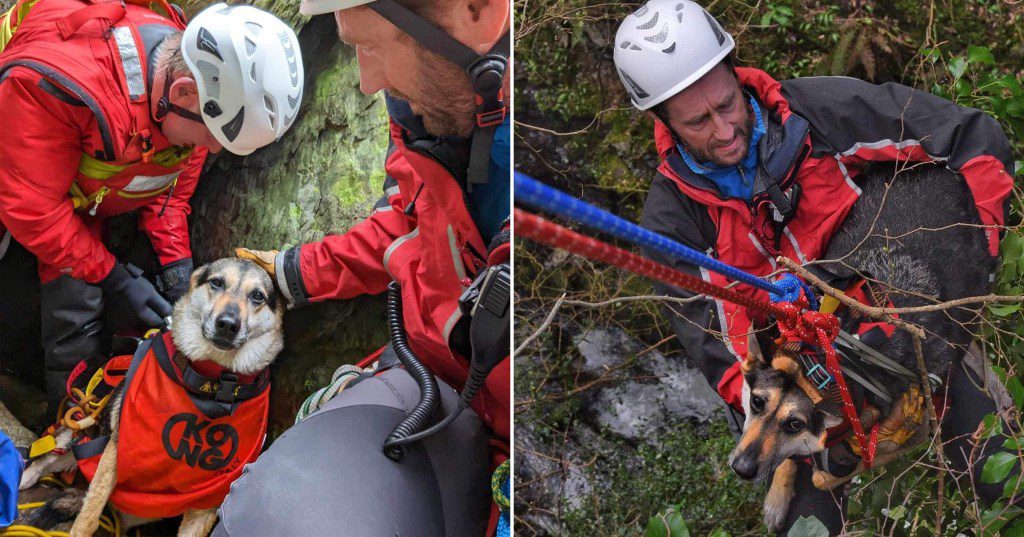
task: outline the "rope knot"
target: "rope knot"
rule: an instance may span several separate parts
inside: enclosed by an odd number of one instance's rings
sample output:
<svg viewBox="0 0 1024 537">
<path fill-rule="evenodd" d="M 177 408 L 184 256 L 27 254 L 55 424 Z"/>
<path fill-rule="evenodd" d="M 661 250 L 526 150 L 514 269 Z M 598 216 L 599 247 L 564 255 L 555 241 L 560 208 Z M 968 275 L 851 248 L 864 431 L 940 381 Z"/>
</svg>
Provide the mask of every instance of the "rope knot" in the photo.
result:
<svg viewBox="0 0 1024 537">
<path fill-rule="evenodd" d="M 772 302 L 785 302 L 801 304 L 806 309 L 819 310 L 819 303 L 816 295 L 809 285 L 804 282 L 797 275 L 790 273 L 786 273 L 778 278 L 775 283 L 775 287 L 780 289 L 781 293 L 769 292 L 769 296 Z"/>
</svg>

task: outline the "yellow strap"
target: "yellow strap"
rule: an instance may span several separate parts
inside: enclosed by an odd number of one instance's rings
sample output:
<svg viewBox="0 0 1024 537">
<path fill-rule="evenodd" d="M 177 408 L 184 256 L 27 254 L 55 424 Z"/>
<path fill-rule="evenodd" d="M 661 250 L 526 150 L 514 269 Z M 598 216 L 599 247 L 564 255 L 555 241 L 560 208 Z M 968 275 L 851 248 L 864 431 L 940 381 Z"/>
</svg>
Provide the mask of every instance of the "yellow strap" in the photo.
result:
<svg viewBox="0 0 1024 537">
<path fill-rule="evenodd" d="M 103 380 L 104 373 L 104 369 L 101 368 L 96 370 L 94 374 L 91 378 L 87 385 L 85 392 L 86 395 L 91 395 L 96 386 Z"/>
<path fill-rule="evenodd" d="M 82 191 L 76 182 L 72 182 L 69 193 L 69 197 L 72 199 L 75 211 L 84 208 L 89 203 L 89 199 Z"/>
<path fill-rule="evenodd" d="M 31 444 L 29 452 L 29 458 L 31 459 L 50 452 L 51 451 L 56 448 L 55 436 L 49 434 L 39 438 Z"/>
<path fill-rule="evenodd" d="M 97 159 L 87 154 L 83 153 L 81 157 L 78 170 L 82 175 L 95 180 L 104 181 L 118 174 L 131 165 L 118 165 Z M 172 146 L 155 154 L 152 158 L 151 162 L 162 167 L 173 168 L 191 156 L 194 149 L 176 146 Z"/>
<path fill-rule="evenodd" d="M 829 295 L 825 295 L 820 302 L 820 306 L 819 311 L 823 313 L 834 313 L 840 304 L 840 302 L 835 298 Z"/>
</svg>

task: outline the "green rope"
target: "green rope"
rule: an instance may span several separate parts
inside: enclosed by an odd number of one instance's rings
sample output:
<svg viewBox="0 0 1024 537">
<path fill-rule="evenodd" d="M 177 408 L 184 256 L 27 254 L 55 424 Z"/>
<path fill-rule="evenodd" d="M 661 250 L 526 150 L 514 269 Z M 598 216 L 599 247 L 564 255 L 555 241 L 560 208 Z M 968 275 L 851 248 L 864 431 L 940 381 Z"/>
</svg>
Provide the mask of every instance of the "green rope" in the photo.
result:
<svg viewBox="0 0 1024 537">
<path fill-rule="evenodd" d="M 510 501 L 508 495 L 505 494 L 503 490 L 505 484 L 508 480 L 510 475 L 510 460 L 507 460 L 498 466 L 492 476 L 491 482 L 492 494 L 496 505 L 503 511 L 508 511 L 510 507 Z"/>
<path fill-rule="evenodd" d="M 364 373 L 364 369 L 351 364 L 346 364 L 339 367 L 333 374 L 331 383 L 324 387 L 316 391 L 303 402 L 296 416 L 295 423 L 299 422 L 320 409 L 324 405 L 342 391 L 345 385 L 353 379 Z"/>
</svg>

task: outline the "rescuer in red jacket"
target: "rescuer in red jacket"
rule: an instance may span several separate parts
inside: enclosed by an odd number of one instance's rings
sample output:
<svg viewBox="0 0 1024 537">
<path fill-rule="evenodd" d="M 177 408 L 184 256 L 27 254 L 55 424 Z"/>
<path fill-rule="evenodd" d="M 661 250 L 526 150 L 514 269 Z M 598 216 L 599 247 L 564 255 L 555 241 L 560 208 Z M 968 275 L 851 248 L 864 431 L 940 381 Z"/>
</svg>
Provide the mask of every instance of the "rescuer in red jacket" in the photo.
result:
<svg viewBox="0 0 1024 537">
<path fill-rule="evenodd" d="M 309 14 L 334 12 L 341 39 L 355 47 L 360 69 L 360 88 L 365 94 L 387 91 L 390 145 L 385 161 L 384 194 L 367 219 L 343 234 L 280 252 L 238 250 L 239 255 L 258 261 L 275 273 L 278 287 L 294 306 L 384 292 L 392 281 L 400 283 L 402 318 L 410 348 L 433 375 L 459 391 L 467 381 L 471 351 L 470 319 L 459 307 L 459 298 L 487 268 L 509 261 L 508 224 L 510 201 L 509 119 L 504 101 L 508 91 L 509 3 L 464 1 L 416 3 L 391 0 L 326 0 L 303 2 L 302 11 Z M 311 485 L 302 467 L 282 466 L 279 461 L 305 457 L 303 449 L 328 435 L 339 446 L 351 440 L 346 430 L 327 429 L 328 417 L 322 411 L 296 424 L 261 457 L 234 486 L 221 510 L 221 521 L 214 535 L 247 535 L 276 526 L 274 516 L 248 515 L 259 505 L 288 510 L 287 502 L 299 500 L 267 497 L 258 483 L 301 479 L 309 486 L 301 493 L 303 515 L 327 527 L 345 527 L 342 517 L 366 513 L 365 519 L 373 519 L 369 505 L 352 512 L 320 512 L 326 501 L 345 503 L 337 494 L 368 485 L 352 477 L 350 465 L 339 461 L 321 481 Z M 510 429 L 510 361 L 505 347 L 470 406 L 494 435 L 491 452 L 495 464 L 506 459 Z M 373 445 L 359 464 L 366 468 L 381 458 L 381 438 L 365 438 L 362 442 Z M 403 525 L 403 516 L 416 510 L 409 503 L 407 512 L 380 515 L 396 522 L 387 531 L 394 535 Z M 340 461 L 345 454 L 325 453 L 322 457 Z M 314 526 L 303 526 L 292 531 L 316 533 Z M 384 500 L 384 505 L 406 503 L 398 497 Z M 432 534 L 427 524 L 411 534 Z M 465 512 L 460 520 L 476 520 L 476 513 Z M 369 526 L 359 525 L 362 533 L 376 534 Z M 383 470 L 398 468 L 384 458 Z M 335 400 L 346 400 L 348 387 Z M 357 430 L 352 422 L 343 428 Z"/>
<path fill-rule="evenodd" d="M 1007 216 L 1013 162 L 1007 137 L 998 123 L 980 110 L 962 107 L 939 97 L 894 83 L 877 85 L 847 77 L 810 77 L 778 81 L 759 69 L 735 67 L 731 55 L 735 41 L 712 16 L 690 0 L 652 0 L 622 21 L 614 44 L 615 66 L 634 106 L 654 119 L 659 166 L 648 193 L 641 222 L 642 226 L 753 274 L 765 276 L 777 270 L 775 258 L 780 255 L 805 263 L 818 259 L 862 192 L 857 183 L 860 173 L 872 162 L 941 162 L 962 176 L 984 225 L 990 254 L 998 255 L 999 231 Z M 744 380 L 740 369 L 751 321 L 744 307 L 719 300 L 701 300 L 666 308 L 667 318 L 687 354 L 734 412 L 742 412 Z M 994 403 L 964 375 L 952 375 L 949 387 L 954 401 L 943 423 L 943 437 L 958 439 L 946 445 L 948 456 L 959 469 L 967 466 L 960 442 L 970 437 L 984 415 L 994 410 Z M 815 489 L 810 483 L 810 465 L 799 464 L 796 496 L 782 527 L 783 532 L 800 516 L 816 516 L 835 534 L 842 529 L 842 497 Z M 648 251 L 650 258 L 718 285 L 730 283 L 724 276 Z M 982 498 L 995 499 L 1004 486 L 975 483 Z M 656 292 L 677 297 L 689 296 L 681 290 L 655 282 Z M 768 293 L 754 290 L 765 301 Z"/>
<path fill-rule="evenodd" d="M 233 9 L 221 3 L 202 12 L 187 28 L 182 13 L 162 2 L 166 17 L 134 3 L 93 3 L 80 0 L 21 0 L 3 18 L 15 31 L 0 53 L 0 121 L 11 127 L 0 133 L 0 225 L 4 249 L 13 239 L 38 258 L 47 395 L 52 410 L 63 396 L 68 371 L 83 358 L 100 353 L 103 309 L 112 307 L 143 326 L 162 326 L 174 300 L 186 291 L 192 266 L 187 220 L 189 202 L 208 152 L 226 149 L 242 156 L 279 138 L 293 122 L 302 96 L 303 72 L 295 32 L 273 16 L 253 8 Z M 135 266 L 120 263 L 102 243 L 105 219 L 138 208 L 140 229 L 147 234 L 162 268 L 157 278 L 163 297 Z"/>
</svg>

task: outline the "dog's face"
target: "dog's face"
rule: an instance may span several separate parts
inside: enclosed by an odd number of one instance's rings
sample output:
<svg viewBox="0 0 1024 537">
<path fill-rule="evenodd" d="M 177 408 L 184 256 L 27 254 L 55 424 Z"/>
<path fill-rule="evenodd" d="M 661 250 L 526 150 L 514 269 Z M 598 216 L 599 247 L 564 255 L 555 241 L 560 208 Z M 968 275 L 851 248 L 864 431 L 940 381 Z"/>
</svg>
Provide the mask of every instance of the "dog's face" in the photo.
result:
<svg viewBox="0 0 1024 537">
<path fill-rule="evenodd" d="M 176 303 L 173 316 L 173 335 L 176 347 L 191 360 L 212 360 L 236 373 L 249 374 L 257 372 L 266 367 L 277 356 L 283 345 L 282 323 L 283 309 L 270 275 L 253 262 L 237 258 L 225 258 L 203 266 L 194 271 L 190 279 L 190 291 Z"/>
<path fill-rule="evenodd" d="M 730 465 L 740 477 L 749 480 L 763 480 L 773 475 L 775 470 L 785 459 L 810 455 L 824 449 L 828 429 L 842 423 L 838 408 L 825 402 L 816 403 L 812 398 L 812 388 L 804 377 L 795 352 L 781 348 L 773 349 L 771 361 L 767 361 L 752 330 L 748 335 L 748 356 L 742 367 L 744 378 L 743 404 L 746 417 L 742 436 L 730 457 Z"/>
</svg>

